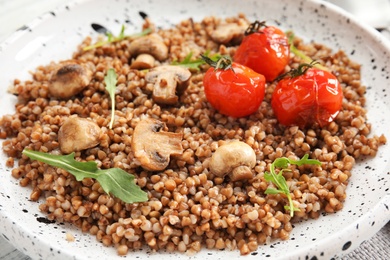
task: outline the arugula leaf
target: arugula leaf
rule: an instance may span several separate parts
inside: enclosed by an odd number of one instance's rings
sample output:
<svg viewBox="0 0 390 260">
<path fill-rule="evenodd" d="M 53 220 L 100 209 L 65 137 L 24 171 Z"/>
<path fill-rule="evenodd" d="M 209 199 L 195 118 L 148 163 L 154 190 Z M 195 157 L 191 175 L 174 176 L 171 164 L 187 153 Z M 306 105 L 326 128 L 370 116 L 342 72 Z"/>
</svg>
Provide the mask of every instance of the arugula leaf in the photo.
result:
<svg viewBox="0 0 390 260">
<path fill-rule="evenodd" d="M 110 129 L 112 129 L 114 121 L 115 115 L 115 93 L 117 81 L 117 76 L 115 70 L 112 68 L 110 68 L 107 72 L 106 76 L 104 77 L 104 81 L 106 85 L 106 89 L 108 92 L 110 96 L 111 100 L 111 107 L 112 105 L 111 112 L 111 118 L 109 126 Z"/>
<path fill-rule="evenodd" d="M 174 61 L 173 60 L 172 65 L 178 65 L 186 68 L 195 70 L 199 70 L 199 67 L 205 63 L 200 59 L 191 60 L 193 53 L 191 52 L 180 62 Z"/>
<path fill-rule="evenodd" d="M 299 208 L 294 207 L 289 188 L 286 180 L 283 175 L 283 171 L 290 171 L 287 167 L 291 164 L 299 166 L 307 164 L 312 165 L 321 165 L 320 161 L 313 159 L 308 159 L 309 154 L 305 154 L 300 160 L 292 160 L 288 158 L 284 157 L 278 158 L 272 163 L 270 168 L 270 172 L 265 172 L 264 175 L 265 180 L 273 183 L 277 188 L 277 189 L 269 187 L 265 192 L 265 194 L 285 194 L 290 204 L 285 206 L 285 209 L 290 211 L 290 216 L 293 217 L 294 211 L 299 211 Z M 281 168 L 278 174 L 276 174 L 275 167 Z"/>
<path fill-rule="evenodd" d="M 290 45 L 290 51 L 296 55 L 297 57 L 301 58 L 302 61 L 308 64 L 312 63 L 313 61 L 311 58 L 296 48 L 296 46 L 294 46 L 293 41 L 295 36 L 293 32 L 291 31 L 290 31 L 286 33 L 288 36 L 288 41 Z M 312 66 L 322 70 L 328 71 L 330 70 L 326 67 L 318 63 L 316 63 Z"/>
<path fill-rule="evenodd" d="M 106 44 L 120 41 L 126 38 L 128 38 L 132 39 L 144 36 L 152 32 L 152 29 L 148 28 L 139 33 L 131 34 L 133 35 L 126 36 L 124 32 L 125 31 L 125 27 L 126 26 L 122 25 L 121 30 L 118 36 L 116 38 L 112 33 L 108 32 L 106 33 L 107 39 L 102 41 L 100 41 L 92 45 L 84 47 L 82 51 L 86 51 L 106 45 Z"/>
<path fill-rule="evenodd" d="M 92 178 L 97 180 L 100 184 L 102 188 L 107 194 L 111 194 L 127 203 L 143 202 L 148 200 L 147 193 L 134 183 L 134 176 L 119 168 L 114 168 L 102 170 L 97 168 L 97 163 L 92 161 L 86 162 L 79 162 L 74 159 L 74 153 L 66 155 L 54 155 L 46 153 L 24 149 L 22 153 L 31 159 L 43 162 L 49 165 L 63 169 L 74 175 L 77 181 L 81 181 L 85 178 Z"/>
<path fill-rule="evenodd" d="M 267 188 L 267 191 L 266 189 L 265 194 L 274 194 L 274 195 L 278 194 L 282 194 L 284 193 L 280 190 L 278 190 L 274 188 Z M 268 181 L 270 181 L 269 179 Z"/>
<path fill-rule="evenodd" d="M 174 61 L 170 64 L 172 65 L 176 65 L 184 67 L 190 69 L 198 71 L 200 70 L 200 66 L 206 64 L 206 62 L 201 58 L 196 59 L 192 59 L 193 55 L 193 54 L 191 51 L 183 60 L 179 62 L 178 61 Z M 210 51 L 206 51 L 204 55 L 205 56 L 215 61 L 219 59 L 221 56 L 221 55 L 217 53 L 213 55 L 209 56 Z"/>
</svg>

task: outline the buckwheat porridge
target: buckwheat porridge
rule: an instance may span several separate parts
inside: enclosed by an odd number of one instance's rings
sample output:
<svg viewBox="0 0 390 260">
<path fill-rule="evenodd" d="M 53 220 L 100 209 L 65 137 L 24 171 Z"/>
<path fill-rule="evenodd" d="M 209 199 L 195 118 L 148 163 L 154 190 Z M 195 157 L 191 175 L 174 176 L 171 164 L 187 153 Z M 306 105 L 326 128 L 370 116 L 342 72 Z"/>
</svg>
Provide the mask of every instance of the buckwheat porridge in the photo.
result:
<svg viewBox="0 0 390 260">
<path fill-rule="evenodd" d="M 93 235 L 104 245 L 116 247 L 119 255 L 125 255 L 146 245 L 153 251 L 161 250 L 194 253 L 204 248 L 213 249 L 239 250 L 242 255 L 248 254 L 272 239 L 287 240 L 295 222 L 323 217 L 321 213 L 332 213 L 341 210 L 346 196 L 346 189 L 356 160 L 364 156 L 375 156 L 380 145 L 386 143 L 385 135 L 369 137 L 371 126 L 366 116 L 365 97 L 366 88 L 360 83 L 360 64 L 351 61 L 343 51 L 335 51 L 319 43 L 307 43 L 295 36 L 291 43 L 297 50 L 316 61 L 336 76 L 341 85 L 343 97 L 341 109 L 331 122 L 323 126 L 316 124 L 304 127 L 280 124 L 271 105 L 272 96 L 279 81 L 267 81 L 263 100 L 254 113 L 243 117 L 232 117 L 222 114 L 211 105 L 205 95 L 203 79 L 210 66 L 199 58 L 204 53 L 209 57 L 224 56 L 233 57 L 250 23 L 244 15 L 229 18 L 207 17 L 198 22 L 188 19 L 169 29 L 159 29 L 147 18 L 143 27 L 151 31 L 136 37 L 125 37 L 99 45 L 89 36 L 83 41 L 69 60 L 52 62 L 37 68 L 32 73 L 32 79 L 25 81 L 15 80 L 12 91 L 18 98 L 14 114 L 0 117 L 0 136 L 4 141 L 2 149 L 8 157 L 7 166 L 13 167 L 12 176 L 19 179 L 20 185 L 31 189 L 30 200 L 43 200 L 39 207 L 49 220 L 68 222 Z M 60 156 L 74 153 L 75 160 L 81 162 L 95 162 L 99 170 L 118 168 L 133 176 L 136 184 L 147 200 L 128 203 L 104 189 L 101 181 L 87 176 L 79 181 L 68 170 L 29 158 L 23 150 L 29 150 Z M 296 161 L 306 156 L 320 163 L 298 165 L 292 164 L 283 173 L 289 193 L 268 193 L 267 189 L 277 185 L 265 178 L 265 173 L 271 171 L 272 163 L 281 157 Z M 291 52 L 283 73 L 302 64 L 302 58 Z M 108 91 L 109 69 L 115 70 L 113 92 Z M 167 93 L 172 80 L 176 88 Z M 189 67 L 190 61 L 196 63 L 196 67 Z M 212 168 L 224 168 L 222 173 Z"/>
</svg>

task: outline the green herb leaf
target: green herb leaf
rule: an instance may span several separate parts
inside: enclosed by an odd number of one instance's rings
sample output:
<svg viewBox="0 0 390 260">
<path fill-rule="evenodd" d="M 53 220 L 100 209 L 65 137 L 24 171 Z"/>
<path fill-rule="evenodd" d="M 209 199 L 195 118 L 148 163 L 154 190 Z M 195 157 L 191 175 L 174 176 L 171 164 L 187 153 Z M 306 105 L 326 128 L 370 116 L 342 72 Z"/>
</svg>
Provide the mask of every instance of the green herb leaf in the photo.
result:
<svg viewBox="0 0 390 260">
<path fill-rule="evenodd" d="M 125 38 L 126 37 L 124 31 L 125 31 L 125 27 L 126 26 L 122 25 L 120 33 L 118 37 L 116 38 L 119 40 L 121 40 Z"/>
<path fill-rule="evenodd" d="M 114 121 L 115 115 L 115 93 L 117 81 L 117 76 L 115 70 L 112 68 L 110 68 L 107 72 L 106 76 L 104 77 L 104 81 L 106 85 L 106 89 L 108 92 L 110 96 L 111 100 L 111 107 L 112 105 L 111 112 L 111 118 L 109 126 L 110 129 L 112 129 Z"/>
<path fill-rule="evenodd" d="M 197 71 L 201 70 L 200 69 L 200 66 L 206 64 L 206 63 L 203 58 L 193 59 L 192 60 L 193 54 L 191 51 L 183 60 L 179 62 L 178 61 L 174 61 L 170 64 L 172 65 L 176 65 L 180 66 Z M 219 59 L 221 56 L 220 54 L 216 54 L 209 56 L 209 51 L 206 51 L 204 55 L 205 56 L 215 61 Z"/>
<path fill-rule="evenodd" d="M 265 194 L 285 194 L 289 202 L 289 205 L 286 205 L 285 208 L 286 210 L 290 211 L 290 216 L 293 217 L 294 211 L 299 211 L 299 209 L 294 207 L 289 188 L 286 180 L 283 175 L 283 171 L 289 171 L 288 166 L 292 164 L 299 166 L 307 164 L 312 165 L 321 165 L 320 161 L 313 159 L 308 159 L 309 154 L 305 154 L 300 160 L 292 160 L 288 158 L 284 157 L 278 158 L 272 163 L 270 168 L 270 172 L 265 172 L 264 175 L 265 180 L 271 182 L 275 185 L 277 189 L 271 187 L 266 189 Z M 275 167 L 281 168 L 278 174 L 276 174 Z"/>
<path fill-rule="evenodd" d="M 267 191 L 266 189 L 265 194 L 279 194 L 284 193 L 282 191 L 272 188 L 267 188 Z"/>
<path fill-rule="evenodd" d="M 77 181 L 81 181 L 85 178 L 92 178 L 97 180 L 100 184 L 102 188 L 107 194 L 111 194 L 116 197 L 127 203 L 143 202 L 148 200 L 147 193 L 140 189 L 141 188 L 134 183 L 134 176 L 119 168 L 114 168 L 102 170 L 98 168 L 96 162 L 91 161 L 87 162 L 79 162 L 74 159 L 74 153 L 66 155 L 54 155 L 46 153 L 24 149 L 22 153 L 31 159 L 43 162 L 49 165 L 63 169 L 74 175 Z"/>
<path fill-rule="evenodd" d="M 126 26 L 122 25 L 121 30 L 118 36 L 116 37 L 110 33 L 106 33 L 107 39 L 102 41 L 97 42 L 97 43 L 83 48 L 83 51 L 87 51 L 93 49 L 98 48 L 107 44 L 120 41 L 127 38 L 133 39 L 144 36 L 152 32 L 152 29 L 148 28 L 139 33 L 137 33 L 130 35 L 126 36 L 125 33 L 125 27 Z"/>
<path fill-rule="evenodd" d="M 199 67 L 205 63 L 200 59 L 191 60 L 193 54 L 191 51 L 183 60 L 179 62 L 178 61 L 174 61 L 170 64 L 174 65 L 178 65 L 186 68 L 195 70 L 199 70 Z"/>
<path fill-rule="evenodd" d="M 313 62 L 313 60 L 308 56 L 296 48 L 296 46 L 294 46 L 293 41 L 295 36 L 293 32 L 291 31 L 290 31 L 286 33 L 288 36 L 288 41 L 290 45 L 290 51 L 302 60 L 303 62 L 308 63 L 308 64 Z M 328 71 L 330 70 L 326 67 L 318 63 L 316 63 L 312 66 L 322 70 Z"/>
</svg>

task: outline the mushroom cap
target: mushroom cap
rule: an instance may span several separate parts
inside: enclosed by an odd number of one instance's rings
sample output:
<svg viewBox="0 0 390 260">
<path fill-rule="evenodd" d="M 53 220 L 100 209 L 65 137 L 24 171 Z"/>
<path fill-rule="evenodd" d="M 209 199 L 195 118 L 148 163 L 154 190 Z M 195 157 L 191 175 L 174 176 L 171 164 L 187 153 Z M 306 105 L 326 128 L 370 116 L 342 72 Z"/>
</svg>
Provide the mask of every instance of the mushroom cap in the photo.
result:
<svg viewBox="0 0 390 260">
<path fill-rule="evenodd" d="M 66 99 L 71 97 L 77 94 L 85 88 L 89 84 L 92 79 L 92 66 L 88 64 L 80 64 L 79 62 L 72 60 L 68 60 L 58 64 L 56 69 L 52 75 L 50 79 L 48 88 L 50 95 L 57 98 Z"/>
<path fill-rule="evenodd" d="M 151 34 L 136 39 L 131 42 L 128 49 L 131 54 L 131 55 L 136 56 L 140 54 L 145 54 L 143 53 L 149 54 L 156 58 L 157 60 L 162 61 L 166 60 L 168 57 L 168 48 L 165 44 L 162 38 L 157 34 Z"/>
<path fill-rule="evenodd" d="M 211 158 L 209 166 L 212 173 L 219 177 L 223 177 L 227 174 L 233 172 L 236 168 L 244 166 L 252 168 L 256 165 L 256 155 L 253 149 L 247 144 L 243 142 L 239 141 L 231 141 L 219 147 L 214 153 Z"/>
<path fill-rule="evenodd" d="M 167 65 L 162 65 L 154 68 L 148 72 L 145 76 L 146 81 L 154 83 L 153 95 L 153 99 L 158 103 L 165 104 L 175 104 L 178 100 L 176 93 L 182 93 L 188 87 L 191 76 L 191 72 L 187 69 L 179 66 Z"/>
<path fill-rule="evenodd" d="M 100 127 L 93 121 L 89 119 L 73 116 L 66 119 L 61 126 L 58 133 L 58 138 L 60 149 L 62 153 L 67 154 L 79 151 L 93 147 L 99 144 L 99 140 L 101 132 Z"/>
<path fill-rule="evenodd" d="M 186 83 L 190 78 L 192 74 L 189 70 L 185 68 L 180 66 L 170 65 L 164 65 L 156 67 L 147 73 L 145 77 L 147 81 L 151 82 L 155 82 L 157 80 L 158 76 L 164 73 L 168 73 L 173 74 L 176 76 L 177 80 L 180 84 Z"/>
<path fill-rule="evenodd" d="M 138 160 L 143 168 L 150 171 L 160 171 L 165 169 L 169 165 L 171 155 L 181 155 L 183 152 L 183 148 L 181 143 L 183 135 L 182 133 L 167 132 L 163 131 L 166 127 L 165 123 L 155 119 L 147 118 L 140 121 L 135 128 L 133 134 L 131 147 L 135 158 Z"/>
</svg>

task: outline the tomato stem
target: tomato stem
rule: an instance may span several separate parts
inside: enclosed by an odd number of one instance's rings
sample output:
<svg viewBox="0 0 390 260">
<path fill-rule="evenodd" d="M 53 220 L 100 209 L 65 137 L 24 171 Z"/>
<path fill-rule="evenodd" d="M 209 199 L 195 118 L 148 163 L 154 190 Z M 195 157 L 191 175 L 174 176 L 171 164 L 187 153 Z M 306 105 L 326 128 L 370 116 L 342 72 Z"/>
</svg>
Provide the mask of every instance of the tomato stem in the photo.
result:
<svg viewBox="0 0 390 260">
<path fill-rule="evenodd" d="M 220 69 L 225 70 L 232 69 L 232 60 L 229 56 L 225 55 L 220 57 L 219 59 L 215 61 L 210 58 L 206 56 L 201 54 L 201 58 L 208 64 L 216 70 Z"/>
<path fill-rule="evenodd" d="M 293 69 L 289 72 L 291 75 L 291 77 L 297 77 L 305 74 L 308 69 L 314 67 L 318 62 L 314 60 L 309 63 L 303 63 L 299 65 L 297 69 Z"/>
<path fill-rule="evenodd" d="M 298 66 L 298 68 L 294 69 L 292 69 L 289 71 L 283 74 L 282 74 L 276 78 L 276 81 L 278 81 L 288 76 L 291 78 L 299 77 L 300 76 L 305 74 L 308 69 L 313 67 L 319 63 L 313 59 L 310 63 L 303 63 Z"/>
<path fill-rule="evenodd" d="M 259 30 L 263 27 L 266 27 L 266 21 L 261 21 L 261 22 L 256 20 L 255 22 L 251 23 L 247 29 L 246 28 L 245 34 L 246 36 L 257 32 L 262 33 L 264 33 Z"/>
</svg>

